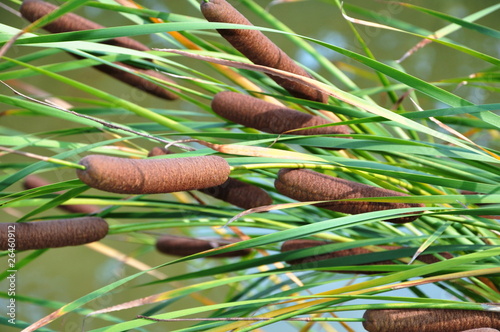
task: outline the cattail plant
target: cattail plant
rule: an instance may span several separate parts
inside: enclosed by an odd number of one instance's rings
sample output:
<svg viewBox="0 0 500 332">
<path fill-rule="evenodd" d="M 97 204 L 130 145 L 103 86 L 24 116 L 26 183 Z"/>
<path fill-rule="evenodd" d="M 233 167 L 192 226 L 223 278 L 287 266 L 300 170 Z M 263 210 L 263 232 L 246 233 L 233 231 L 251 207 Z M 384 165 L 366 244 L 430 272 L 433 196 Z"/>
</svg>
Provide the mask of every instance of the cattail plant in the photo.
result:
<svg viewBox="0 0 500 332">
<path fill-rule="evenodd" d="M 290 130 L 328 124 L 332 122 L 319 116 L 308 114 L 295 110 L 273 104 L 254 97 L 234 92 L 226 91 L 216 94 L 211 103 L 213 111 L 224 118 L 247 127 L 254 128 L 268 133 L 281 134 Z M 295 135 L 345 134 L 349 134 L 349 130 L 347 126 L 343 125 L 332 126 L 299 130 L 289 133 Z"/>
<path fill-rule="evenodd" d="M 48 220 L 33 222 L 7 223 L 0 223 L 0 250 L 6 250 L 10 248 L 18 250 L 27 250 L 53 248 L 69 246 L 75 246 L 97 241 L 105 237 L 108 232 L 108 224 L 104 219 L 97 217 L 82 217 L 80 218 Z M 11 238 L 9 234 L 15 234 Z"/>
<path fill-rule="evenodd" d="M 93 188 L 113 193 L 132 194 L 144 194 L 167 193 L 206 188 L 222 184 L 227 180 L 230 170 L 229 164 L 223 158 L 216 156 L 205 156 L 167 159 L 131 159 L 97 155 L 90 155 L 81 159 L 80 163 L 85 169 L 77 169 L 77 175 L 81 181 Z"/>
<path fill-rule="evenodd" d="M 301 201 L 310 201 L 333 200 L 376 197 L 403 196 L 409 196 L 402 193 L 382 188 L 367 185 L 330 176 L 313 171 L 304 169 L 281 169 L 275 182 L 275 188 L 282 194 L 294 199 Z M 424 204 L 408 203 L 367 202 L 345 201 L 339 201 L 337 202 L 319 203 L 318 206 L 331 210 L 351 214 L 357 214 L 375 211 L 415 207 L 424 207 Z M 419 216 L 403 216 L 389 219 L 390 222 L 397 223 L 405 223 L 413 221 Z"/>
<path fill-rule="evenodd" d="M 365 312 L 363 325 L 366 330 L 370 332 L 459 332 L 469 329 L 488 328 L 500 329 L 500 313 L 492 311 L 466 310 L 440 309 L 370 309 Z"/>
<path fill-rule="evenodd" d="M 212 239 L 208 240 L 186 237 L 168 235 L 164 235 L 157 240 L 156 245 L 157 250 L 165 254 L 179 256 L 187 256 L 229 244 L 238 242 L 241 240 L 232 238 L 228 239 Z M 249 249 L 243 249 L 214 255 L 209 257 L 217 258 L 232 257 L 239 257 L 248 255 L 252 251 Z"/>
<path fill-rule="evenodd" d="M 173 100 L 179 98 L 176 94 L 145 79 L 138 76 L 108 65 L 96 65 L 95 68 L 127 84 L 142 90 L 155 96 L 169 100 Z M 70 32 L 87 30 L 100 29 L 105 27 L 73 13 L 67 13 L 44 26 L 43 28 L 52 33 Z M 43 1 L 35 0 L 25 0 L 20 8 L 20 12 L 24 18 L 31 22 L 35 21 L 57 9 L 57 6 Z M 100 42 L 105 44 L 127 48 L 140 51 L 147 51 L 151 50 L 145 45 L 128 37 L 118 37 Z M 117 63 L 125 68 L 169 82 L 174 82 L 169 78 L 154 70 L 141 68 L 120 62 Z M 77 58 L 81 58 L 75 55 Z"/>
<path fill-rule="evenodd" d="M 239 51 L 251 61 L 256 64 L 274 68 L 307 77 L 311 77 L 306 70 L 298 65 L 283 51 L 260 31 L 256 30 L 234 29 L 218 29 L 219 34 L 229 42 L 233 47 Z M 201 4 L 201 10 L 204 16 L 208 21 L 246 25 L 251 25 L 253 24 L 225 0 L 203 0 Z M 285 89 L 292 95 L 296 97 L 321 102 L 326 103 L 328 99 L 328 95 L 323 93 L 312 87 L 277 76 L 273 75 L 268 76 Z"/>
<path fill-rule="evenodd" d="M 260 206 L 268 205 L 272 204 L 272 199 L 266 191 L 254 185 L 229 177 L 223 184 L 211 187 L 200 189 L 201 192 L 234 205 L 245 209 L 249 209 Z M 163 148 L 155 147 L 148 153 L 148 157 L 169 154 L 173 154 L 170 150 Z"/>
<path fill-rule="evenodd" d="M 19 321 L 15 326 L 0 316 L 1 324 L 35 332 L 63 325 L 81 315 L 94 317 L 81 328 L 106 331 L 149 330 L 226 332 L 283 329 L 293 332 L 319 330 L 409 332 L 413 331 L 498 332 L 496 302 L 500 302 L 500 224 L 491 218 L 500 202 L 498 90 L 498 28 L 491 27 L 500 5 L 489 1 L 460 1 L 459 17 L 449 12 L 458 8 L 436 2 L 351 1 L 233 0 L 144 1 L 124 0 L 9 0 L 1 2 L 0 55 L 0 206 L 0 253 L 4 276 L 17 270 L 16 309 Z M 54 180 L 70 169 L 73 180 L 47 185 L 33 182 L 30 173 Z M 116 78 L 178 101 L 170 102 L 133 88 L 92 69 L 92 65 Z M 397 310 L 393 315 L 367 309 L 428 308 L 424 311 Z M 71 249 L 75 253 L 50 248 L 101 240 Z M 84 219 L 35 221 L 96 215 L 107 220 Z M 74 286 L 98 276 L 86 291 Z M 123 269 L 108 268 L 110 259 L 128 265 Z M 74 275 L 69 267 L 76 260 L 84 274 Z M 73 209 L 79 202 L 97 204 L 88 210 Z M 124 21 L 127 26 L 116 26 L 107 17 Z M 0 302 L 11 301 L 4 286 Z M 146 283 L 139 293 L 128 292 L 136 285 Z M 90 313 L 90 298 L 100 305 Z M 40 189 L 22 190 L 23 179 L 27 188 L 46 185 Z M 66 282 L 53 283 L 54 276 Z M 99 88 L 111 80 L 104 92 Z"/>
<path fill-rule="evenodd" d="M 343 257 L 351 257 L 359 255 L 374 253 L 371 250 L 360 247 L 355 248 L 340 250 L 303 258 L 287 261 L 288 264 L 294 265 L 320 261 L 328 259 Z M 282 244 L 281 251 L 284 252 L 315 247 L 330 244 L 333 242 L 304 239 L 298 239 L 294 240 L 290 240 L 286 241 Z M 418 260 L 424 263 L 429 264 L 435 263 L 440 261 L 438 258 L 431 254 L 419 255 Z M 326 272 L 345 273 L 372 274 L 382 273 L 379 271 L 371 271 L 361 270 L 357 271 L 353 270 L 341 270 L 337 271 L 329 270 Z M 360 265 L 391 265 L 396 264 L 391 260 L 384 260 Z M 388 250 L 395 250 L 405 248 L 402 246 L 395 246 L 381 245 L 378 247 Z M 451 254 L 447 252 L 440 253 L 440 255 L 447 259 L 454 258 Z"/>
<path fill-rule="evenodd" d="M 79 204 L 77 205 L 59 205 L 58 207 L 63 210 L 73 213 L 90 214 L 97 212 L 99 209 L 99 207 L 94 205 Z M 28 175 L 24 180 L 23 185 L 25 189 L 32 189 L 48 185 L 51 183 L 44 179 L 35 175 Z M 56 192 L 56 194 L 62 194 L 62 192 Z"/>
</svg>

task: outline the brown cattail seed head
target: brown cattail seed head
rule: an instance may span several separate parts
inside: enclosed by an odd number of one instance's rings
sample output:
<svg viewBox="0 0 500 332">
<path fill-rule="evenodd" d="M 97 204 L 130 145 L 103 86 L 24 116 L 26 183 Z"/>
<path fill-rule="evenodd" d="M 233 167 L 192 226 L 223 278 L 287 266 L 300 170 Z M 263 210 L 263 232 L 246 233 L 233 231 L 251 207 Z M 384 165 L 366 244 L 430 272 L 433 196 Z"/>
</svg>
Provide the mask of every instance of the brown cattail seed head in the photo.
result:
<svg viewBox="0 0 500 332">
<path fill-rule="evenodd" d="M 77 174 L 80 180 L 91 187 L 108 192 L 128 194 L 145 194 L 166 193 L 207 188 L 224 183 L 227 179 L 230 172 L 229 164 L 223 158 L 216 156 L 206 156 L 165 159 L 143 159 L 139 160 L 97 155 L 90 155 L 83 158 L 79 164 L 86 166 L 85 170 L 77 169 Z"/>
<path fill-rule="evenodd" d="M 105 65 L 97 65 L 95 68 L 123 82 L 153 95 L 169 100 L 178 99 L 176 94 L 153 83 L 147 80 L 114 67 Z M 44 26 L 43 28 L 50 32 L 55 33 L 69 32 L 98 29 L 105 27 L 73 13 L 67 13 Z M 35 0 L 25 0 L 20 8 L 21 15 L 29 21 L 33 22 L 59 8 L 52 4 L 43 1 Z M 100 43 L 142 51 L 147 51 L 151 50 L 145 45 L 128 37 L 119 37 L 103 41 Z M 173 82 L 167 76 L 163 75 L 156 71 L 138 68 L 122 63 L 117 63 L 126 68 L 169 82 Z"/>
<path fill-rule="evenodd" d="M 272 199 L 266 191 L 256 186 L 229 177 L 224 183 L 220 185 L 202 189 L 200 191 L 215 198 L 222 200 L 239 207 L 246 209 L 272 204 Z M 155 147 L 149 152 L 148 157 L 169 154 L 173 153 L 171 151 L 163 148 Z"/>
<path fill-rule="evenodd" d="M 212 101 L 211 105 L 214 112 L 228 120 L 248 127 L 257 129 L 268 133 L 281 134 L 289 130 L 327 124 L 332 122 L 321 117 L 308 114 L 295 110 L 269 103 L 257 98 L 229 91 L 217 93 Z M 344 125 L 333 126 L 301 130 L 292 132 L 289 134 L 298 135 L 337 134 L 349 134 L 349 128 Z"/>
<path fill-rule="evenodd" d="M 375 187 L 322 174 L 314 171 L 303 169 L 281 169 L 278 174 L 278 178 L 275 182 L 276 189 L 282 194 L 294 199 L 301 201 L 310 201 L 331 200 L 361 198 L 397 196 L 409 196 L 402 193 L 382 188 Z M 424 204 L 408 203 L 364 202 L 344 201 L 316 204 L 321 207 L 335 211 L 351 214 L 357 214 L 374 211 L 403 208 L 416 207 L 424 207 Z M 387 220 L 394 223 L 403 223 L 410 222 L 418 218 L 418 216 L 411 216 L 405 217 L 400 217 Z"/>
<path fill-rule="evenodd" d="M 274 68 L 289 72 L 306 77 L 311 77 L 303 68 L 298 65 L 284 52 L 260 31 L 256 30 L 232 29 L 219 29 L 218 31 L 230 44 L 244 55 L 251 61 L 256 64 Z M 211 1 L 201 3 L 201 10 L 206 19 L 211 22 L 218 22 L 248 25 L 253 25 L 246 18 L 225 0 L 209 0 Z M 326 103 L 329 96 L 321 92 L 316 89 L 300 83 L 291 81 L 274 75 L 269 75 L 275 82 L 284 88 L 292 95 L 296 97 Z"/>
<path fill-rule="evenodd" d="M 468 310 L 434 309 L 390 309 L 376 310 L 374 309 L 365 311 L 363 325 L 366 330 L 371 332 L 458 332 L 469 329 L 473 329 L 487 327 L 500 329 L 500 312 Z"/>
<path fill-rule="evenodd" d="M 303 258 L 289 261 L 286 262 L 293 265 L 312 262 L 341 257 L 349 257 L 364 254 L 372 253 L 373 251 L 358 246 L 357 248 L 345 249 Z M 285 252 L 294 250 L 303 249 L 330 244 L 331 242 L 313 240 L 303 239 L 292 240 L 286 241 L 282 244 L 281 251 Z M 438 258 L 430 254 L 418 256 L 418 260 L 424 263 L 429 264 L 435 263 L 440 261 Z M 328 272 L 343 273 L 375 274 L 381 273 L 379 271 L 369 271 L 361 270 L 363 271 L 346 270 L 336 271 L 328 270 Z M 359 265 L 391 265 L 395 263 L 391 260 L 385 260 L 371 263 L 361 264 Z M 382 245 L 378 247 L 388 250 L 395 250 L 405 248 L 401 246 L 390 246 Z M 449 252 L 444 252 L 439 254 L 448 259 L 454 258 Z"/>
<path fill-rule="evenodd" d="M 157 240 L 156 247 L 158 251 L 166 254 L 180 256 L 189 256 L 204 251 L 220 247 L 231 243 L 235 243 L 241 241 L 238 239 L 223 239 L 205 240 L 193 238 L 165 235 Z M 248 255 L 250 253 L 250 249 L 246 249 L 242 250 L 238 250 L 214 255 L 209 257 L 219 258 L 228 257 L 239 257 Z"/>
<path fill-rule="evenodd" d="M 244 209 L 248 209 L 272 204 L 272 199 L 266 191 L 258 187 L 233 178 L 229 178 L 226 182 L 221 185 L 200 190 L 200 191 L 213 197 L 224 201 Z"/>
<path fill-rule="evenodd" d="M 81 218 L 49 220 L 34 222 L 12 223 L 0 223 L 0 250 L 6 250 L 10 248 L 18 250 L 24 250 L 53 248 L 80 245 L 100 240 L 108 234 L 108 225 L 104 219 L 97 217 L 81 217 Z M 8 234 L 15 234 L 12 237 Z"/>
<path fill-rule="evenodd" d="M 73 213 L 90 214 L 97 212 L 99 209 L 99 207 L 92 205 L 85 205 L 81 204 L 79 205 L 59 205 L 58 207 L 63 210 Z M 35 175 L 28 175 L 24 180 L 23 184 L 25 189 L 31 189 L 48 185 L 51 183 Z M 57 192 L 57 194 L 61 194 L 63 192 Z"/>
</svg>

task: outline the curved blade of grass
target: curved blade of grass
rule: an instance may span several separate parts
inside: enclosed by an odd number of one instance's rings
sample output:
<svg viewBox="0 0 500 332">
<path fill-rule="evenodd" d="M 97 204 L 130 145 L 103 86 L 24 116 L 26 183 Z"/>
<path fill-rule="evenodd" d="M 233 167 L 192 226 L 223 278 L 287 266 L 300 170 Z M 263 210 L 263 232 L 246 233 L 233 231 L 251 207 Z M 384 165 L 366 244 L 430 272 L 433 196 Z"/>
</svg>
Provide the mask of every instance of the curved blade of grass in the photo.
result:
<svg viewBox="0 0 500 332">
<path fill-rule="evenodd" d="M 76 196 L 85 191 L 90 187 L 87 186 L 80 186 L 82 187 L 72 189 L 64 193 L 59 195 L 53 199 L 48 202 L 25 214 L 16 221 L 19 222 L 23 222 L 32 217 L 40 213 L 50 209 L 58 206 L 65 202 L 69 199 Z"/>
<path fill-rule="evenodd" d="M 0 102 L 10 105 L 28 109 L 33 110 L 41 114 L 49 116 L 56 116 L 60 118 L 65 120 L 82 124 L 88 126 L 93 127 L 104 128 L 104 126 L 98 124 L 92 121 L 74 116 L 49 106 L 41 104 L 35 103 L 31 101 L 24 100 L 10 96 L 0 95 Z"/>
<path fill-rule="evenodd" d="M 237 302 L 238 303 L 222 303 L 218 304 L 192 308 L 173 311 L 166 313 L 153 316 L 150 318 L 159 319 L 171 319 L 195 314 L 199 314 L 203 312 L 226 308 L 231 308 L 232 306 L 239 305 L 244 306 L 257 304 L 259 306 L 270 304 L 282 300 L 288 299 L 288 297 L 274 297 L 276 298 L 250 300 Z M 99 332 L 103 331 L 112 332 L 124 331 L 157 323 L 153 320 L 141 319 L 134 320 L 99 329 L 91 330 L 93 332 Z"/>
<path fill-rule="evenodd" d="M 46 49 L 39 51 L 30 53 L 22 56 L 17 57 L 18 61 L 29 62 L 33 61 L 54 55 L 59 53 L 63 51 L 56 49 Z M 16 67 L 16 65 L 12 63 L 7 62 L 4 62 L 0 63 L 0 71 L 2 75 L 6 73 L 2 71 Z M 1 24 L 0 24 L 0 29 L 1 29 L 5 26 Z"/>
<path fill-rule="evenodd" d="M 91 58 L 86 59 L 72 60 L 60 63 L 56 63 L 38 66 L 40 68 L 52 72 L 63 72 L 83 68 L 87 68 L 104 63 L 106 64 L 118 61 L 122 61 L 139 59 L 136 55 L 126 54 L 127 51 L 116 50 L 116 47 L 102 47 L 103 51 L 110 52 L 120 52 L 120 54 L 114 54 Z M 16 79 L 40 75 L 40 73 L 27 68 L 25 69 L 13 70 L 0 73 L 0 79 L 3 80 Z M 65 50 L 73 51 L 75 50 L 96 51 L 97 46 L 103 44 L 87 42 L 65 42 Z M 152 55 L 147 58 L 155 58 L 162 59 L 162 62 L 166 62 L 165 59 Z M 27 62 L 31 61 L 31 59 L 22 60 L 20 56 L 19 61 Z M 6 62 L 3 64 L 10 64 L 13 66 L 17 65 L 13 63 Z M 43 47 L 49 47 L 51 46 L 43 43 Z M 57 49 L 48 49 L 40 52 L 42 52 L 50 50 L 53 51 Z M 84 53 L 80 52 L 80 55 L 89 55 Z M 122 50 L 130 50 L 124 48 Z M 95 60 L 100 59 L 104 61 Z"/>
<path fill-rule="evenodd" d="M 29 147 L 27 146 L 38 147 L 51 148 L 72 149 L 80 148 L 88 146 L 87 144 L 75 142 L 67 142 L 49 139 L 35 137 L 31 137 L 5 136 L 0 136 L 0 144 L 6 146 L 14 146 L 18 148 Z M 126 138 L 109 140 L 108 139 L 108 144 L 122 141 Z M 102 152 L 107 151 L 105 147 L 93 149 L 93 151 L 98 152 Z M 120 153 L 120 151 L 109 151 L 109 153 L 120 155 L 124 155 L 124 153 Z M 131 156 L 130 151 L 126 155 Z M 53 111 L 54 114 L 56 111 Z"/>
<path fill-rule="evenodd" d="M 415 259 L 423 252 L 434 242 L 435 242 L 452 223 L 451 221 L 448 221 L 444 223 L 420 246 L 413 256 L 408 264 L 412 264 Z"/>
<path fill-rule="evenodd" d="M 359 20 L 352 18 L 348 17 L 344 14 L 345 17 L 352 22 L 368 26 L 384 29 L 401 32 L 413 35 L 416 35 L 424 39 L 425 43 L 426 42 L 434 41 L 452 48 L 459 50 L 463 52 L 474 56 L 486 61 L 493 63 L 493 64 L 498 63 L 499 60 L 495 58 L 474 50 L 458 44 L 449 41 L 441 40 L 441 35 L 445 32 L 443 31 L 427 36 L 422 36 L 415 33 L 402 30 L 389 26 L 377 23 L 367 21 Z M 441 29 L 446 30 L 446 33 L 450 33 L 449 29 Z M 397 61 L 402 61 L 405 57 L 404 55 L 403 58 Z"/>
<path fill-rule="evenodd" d="M 62 190 L 72 189 L 77 187 L 81 187 L 81 181 L 77 180 L 69 180 L 71 181 L 66 181 L 58 183 L 51 184 L 41 187 L 34 188 L 11 194 L 6 194 L 8 195 L 2 197 L 2 200 L 11 199 L 0 203 L 0 206 L 11 203 L 40 196 L 46 194 L 51 194 L 56 192 Z"/>
<path fill-rule="evenodd" d="M 355 28 L 350 19 L 347 19 L 348 24 L 356 39 L 366 55 L 375 61 L 375 57 L 359 32 Z M 383 87 L 389 87 L 391 84 L 388 78 L 384 75 L 378 71 L 376 71 L 375 74 L 378 78 Z M 388 89 L 387 93 L 393 103 L 397 103 L 399 97 L 392 91 Z M 341 12 L 345 19 L 347 16 L 343 10 L 342 3 L 338 0 L 333 0 Z M 400 105 L 397 109 L 401 109 Z"/>
<path fill-rule="evenodd" d="M 412 4 L 408 3 L 398 3 L 402 6 L 416 10 L 442 19 L 453 23 L 459 26 L 467 28 L 485 35 L 491 37 L 495 38 L 500 39 L 500 31 L 475 23 L 470 22 L 487 15 L 491 14 L 500 9 L 500 4 L 496 4 L 483 9 L 477 12 L 462 19 L 433 10 Z M 447 35 L 449 33 L 457 29 L 453 29 L 452 31 L 447 31 Z"/>
</svg>

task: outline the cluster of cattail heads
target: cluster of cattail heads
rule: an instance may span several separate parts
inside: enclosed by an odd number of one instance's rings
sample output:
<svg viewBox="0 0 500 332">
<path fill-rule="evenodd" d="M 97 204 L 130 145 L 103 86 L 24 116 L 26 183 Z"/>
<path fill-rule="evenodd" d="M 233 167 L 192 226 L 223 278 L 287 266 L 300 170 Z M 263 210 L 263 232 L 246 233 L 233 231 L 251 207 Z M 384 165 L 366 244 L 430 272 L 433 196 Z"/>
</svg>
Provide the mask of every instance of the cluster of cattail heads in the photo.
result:
<svg viewBox="0 0 500 332">
<path fill-rule="evenodd" d="M 173 100 L 179 98 L 176 94 L 148 80 L 114 67 L 106 65 L 97 65 L 95 68 L 127 84 L 142 90 L 155 96 L 169 100 Z M 100 29 L 105 27 L 73 13 L 68 13 L 56 19 L 43 27 L 48 31 L 54 33 L 69 32 Z M 57 6 L 40 0 L 25 0 L 20 8 L 21 15 L 29 21 L 33 22 L 50 13 L 57 9 Z M 110 45 L 117 46 L 131 49 L 139 51 L 149 51 L 150 49 L 143 44 L 128 37 L 118 37 L 101 42 Z M 120 62 L 120 66 L 155 78 L 167 82 L 173 82 L 170 78 L 154 70 L 140 68 Z"/>
<path fill-rule="evenodd" d="M 213 249 L 233 243 L 239 242 L 241 240 L 232 238 L 230 239 L 209 239 L 209 240 L 177 236 L 165 235 L 157 240 L 156 245 L 157 250 L 165 254 L 179 256 L 188 256 L 208 250 Z M 209 256 L 214 258 L 237 257 L 241 257 L 250 254 L 251 250 L 249 249 L 245 249 L 243 250 L 237 250 Z"/>
<path fill-rule="evenodd" d="M 384 309 L 376 310 L 374 309 L 365 311 L 363 326 L 369 332 L 464 332 L 468 331 L 481 332 L 491 331 L 500 328 L 500 313 L 493 311 L 461 310 L 443 309 Z"/>
<path fill-rule="evenodd" d="M 315 116 L 284 107 L 279 107 L 256 98 L 232 92 L 223 92 L 216 95 L 213 100 L 212 105 L 214 112 L 227 119 L 237 123 L 269 133 L 282 134 L 291 130 L 328 124 L 332 123 L 319 116 Z M 255 64 L 269 67 L 309 78 L 311 77 L 302 67 L 297 64 L 284 52 L 261 32 L 257 30 L 237 29 L 219 29 L 218 32 L 235 48 Z M 201 2 L 201 10 L 206 19 L 211 22 L 218 22 L 248 25 L 252 25 L 246 18 L 225 0 L 209 0 Z M 328 95 L 309 85 L 271 74 L 270 77 L 277 83 L 288 91 L 292 96 L 324 103 L 328 102 Z M 293 131 L 291 134 L 304 135 L 327 134 L 349 134 L 348 127 L 343 125 Z"/>
<path fill-rule="evenodd" d="M 373 251 L 362 247 L 355 247 L 357 248 L 347 249 L 329 252 L 294 260 L 287 261 L 288 264 L 294 265 L 321 261 L 328 259 L 346 257 L 352 257 L 360 255 L 373 253 Z M 323 246 L 331 243 L 332 242 L 302 239 L 298 239 L 296 240 L 292 240 L 286 241 L 282 244 L 281 251 L 286 252 L 296 250 Z M 435 263 L 440 261 L 438 258 L 430 254 L 427 254 L 418 256 L 418 260 L 424 263 L 429 264 Z M 339 270 L 337 271 L 328 269 L 329 272 L 342 273 L 376 274 L 381 272 L 379 271 L 355 270 Z M 391 265 L 395 264 L 393 260 L 381 260 L 374 262 L 360 264 L 363 265 Z M 390 246 L 382 245 L 378 247 L 387 250 L 393 250 L 402 249 L 405 247 L 399 246 Z M 454 257 L 448 252 L 444 252 L 439 254 L 448 260 Z"/>
<path fill-rule="evenodd" d="M 303 135 L 328 134 L 349 134 L 347 126 L 327 126 L 300 130 L 304 128 L 326 125 L 331 122 L 321 117 L 303 113 L 295 110 L 275 105 L 253 97 L 231 92 L 221 92 L 214 97 L 211 105 L 214 112 L 229 120 L 242 125 L 269 133 L 280 134 L 287 133 Z M 402 193 L 327 176 L 319 173 L 306 170 L 281 170 L 275 183 L 275 187 L 280 193 L 300 201 L 314 201 L 396 196 L 406 196 Z M 218 32 L 234 47 L 254 63 L 278 69 L 306 77 L 311 77 L 304 69 L 299 66 L 260 31 L 247 29 L 219 29 Z M 247 25 L 252 25 L 248 20 L 225 0 L 206 0 L 201 3 L 201 10 L 206 19 L 211 22 L 220 22 Z M 424 207 L 420 204 L 360 202 L 333 202 L 318 205 L 325 208 L 344 213 L 355 214 L 374 211 L 412 207 Z M 302 84 L 271 75 L 269 76 L 294 96 L 302 98 L 325 103 L 328 99 L 326 95 L 308 85 Z M 402 216 L 389 221 L 396 223 L 405 223 L 415 220 L 416 216 Z"/>
</svg>

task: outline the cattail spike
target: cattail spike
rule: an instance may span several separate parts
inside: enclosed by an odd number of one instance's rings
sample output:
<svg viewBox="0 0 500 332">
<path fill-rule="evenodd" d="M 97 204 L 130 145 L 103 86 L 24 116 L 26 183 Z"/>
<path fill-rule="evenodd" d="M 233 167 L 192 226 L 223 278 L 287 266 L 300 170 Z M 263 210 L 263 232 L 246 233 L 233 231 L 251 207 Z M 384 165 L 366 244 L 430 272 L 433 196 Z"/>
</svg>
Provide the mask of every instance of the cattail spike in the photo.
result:
<svg viewBox="0 0 500 332">
<path fill-rule="evenodd" d="M 231 243 L 235 243 L 241 241 L 238 239 L 219 239 L 207 240 L 185 237 L 166 235 L 158 239 L 156 245 L 157 250 L 168 255 L 185 256 L 192 255 L 204 251 L 220 247 Z M 251 251 L 250 249 L 243 249 L 214 255 L 209 257 L 219 258 L 228 257 L 239 257 L 248 255 Z"/>
<path fill-rule="evenodd" d="M 224 118 L 247 127 L 254 128 L 268 133 L 281 134 L 287 131 L 295 129 L 328 124 L 332 122 L 321 117 L 308 114 L 295 110 L 275 105 L 254 97 L 249 96 L 234 92 L 226 91 L 216 94 L 212 101 L 211 106 L 213 111 Z M 324 127 L 300 130 L 291 132 L 292 135 L 308 135 L 331 134 L 349 134 L 349 129 L 346 125 Z"/>
<path fill-rule="evenodd" d="M 52 248 L 80 245 L 100 240 L 106 236 L 108 232 L 108 225 L 104 219 L 97 217 L 81 217 L 81 218 L 49 220 L 34 222 L 12 223 L 0 223 L 0 250 L 7 250 L 11 248 L 18 250 L 26 250 Z"/>
<path fill-rule="evenodd" d="M 248 58 L 253 63 L 278 69 L 306 77 L 312 77 L 303 68 L 298 65 L 284 52 L 260 31 L 256 30 L 232 29 L 218 29 L 217 31 L 235 48 Z M 218 22 L 248 25 L 253 25 L 245 17 L 225 0 L 210 0 L 201 3 L 201 9 L 202 13 L 207 20 L 211 22 Z M 328 99 L 327 95 L 313 88 L 300 83 L 285 79 L 277 76 L 269 75 L 275 82 L 284 88 L 292 95 L 296 97 L 326 103 Z"/>
<path fill-rule="evenodd" d="M 81 181 L 93 188 L 109 192 L 127 194 L 145 194 L 166 193 L 207 188 L 224 183 L 228 178 L 230 171 L 229 165 L 223 158 L 216 156 L 206 156 L 165 159 L 143 159 L 139 160 L 98 155 L 90 155 L 83 158 L 79 164 L 86 166 L 85 170 L 77 169 L 77 175 Z"/>
<path fill-rule="evenodd" d="M 382 188 L 371 186 L 326 175 L 313 171 L 305 169 L 281 169 L 278 174 L 278 178 L 275 182 L 275 188 L 282 194 L 294 199 L 301 201 L 309 201 L 332 200 L 361 198 L 399 196 L 409 196 L 402 193 Z M 324 208 L 344 213 L 353 214 L 392 209 L 416 207 L 424 207 L 424 204 L 408 203 L 366 202 L 343 201 L 338 202 L 322 203 L 316 205 Z M 404 223 L 414 221 L 419 216 L 402 216 L 400 217 L 388 219 L 388 221 L 395 223 Z"/>
<path fill-rule="evenodd" d="M 500 328 L 500 312 L 472 310 L 432 309 L 374 309 L 365 311 L 363 325 L 366 330 L 371 332 L 460 332 L 464 330 L 488 327 L 497 329 Z"/>
</svg>

